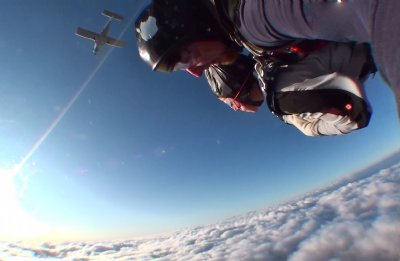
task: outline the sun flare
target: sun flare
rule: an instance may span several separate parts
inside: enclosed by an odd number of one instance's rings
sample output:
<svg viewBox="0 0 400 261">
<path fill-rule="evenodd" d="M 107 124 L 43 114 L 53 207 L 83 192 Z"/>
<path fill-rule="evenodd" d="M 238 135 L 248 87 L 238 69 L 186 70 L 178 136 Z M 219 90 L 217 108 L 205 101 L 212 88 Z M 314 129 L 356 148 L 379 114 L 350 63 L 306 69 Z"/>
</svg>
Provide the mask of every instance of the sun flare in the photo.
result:
<svg viewBox="0 0 400 261">
<path fill-rule="evenodd" d="M 0 240 L 11 240 L 32 239 L 40 236 L 45 231 L 43 225 L 36 221 L 23 208 L 20 203 L 19 191 L 16 182 L 16 180 L 20 172 L 17 172 L 16 168 L 12 168 L 8 169 L 0 169 L 0 204 L 2 207 L 0 214 Z"/>
</svg>

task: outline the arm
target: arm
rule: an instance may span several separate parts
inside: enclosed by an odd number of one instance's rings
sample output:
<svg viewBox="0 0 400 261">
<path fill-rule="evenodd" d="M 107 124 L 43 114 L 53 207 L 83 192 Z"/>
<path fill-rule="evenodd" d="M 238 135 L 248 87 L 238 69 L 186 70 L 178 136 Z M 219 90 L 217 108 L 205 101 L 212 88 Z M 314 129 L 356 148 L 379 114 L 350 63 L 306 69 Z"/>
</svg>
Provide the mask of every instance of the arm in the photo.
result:
<svg viewBox="0 0 400 261">
<path fill-rule="evenodd" d="M 354 130 L 359 129 L 358 124 L 350 120 L 348 116 L 339 116 L 334 114 L 312 113 L 303 113 L 305 114 L 293 115 L 288 115 L 282 116 L 285 122 L 294 126 L 304 134 L 307 136 L 327 136 L 345 134 L 352 132 Z"/>
<path fill-rule="evenodd" d="M 293 125 L 306 135 L 310 136 L 335 135 L 348 133 L 367 126 L 371 115 L 371 110 L 364 93 L 360 81 L 365 80 L 365 65 L 368 65 L 369 53 L 362 45 L 330 44 L 328 46 L 312 53 L 300 61 L 278 70 L 275 75 L 275 79 L 272 83 L 272 91 L 274 106 L 279 109 L 281 118 L 285 122 Z"/>
<path fill-rule="evenodd" d="M 276 97 L 278 105 L 283 112 L 288 114 L 282 116 L 284 121 L 295 126 L 306 135 L 311 136 L 336 135 L 349 133 L 355 130 L 363 128 L 368 125 L 371 114 L 371 109 L 365 98 L 361 85 L 349 77 L 334 72 L 333 74 L 325 75 L 283 88 L 280 92 L 276 93 Z"/>
<path fill-rule="evenodd" d="M 313 136 L 336 135 L 349 133 L 355 130 L 363 128 L 367 126 L 371 115 L 371 111 L 369 105 L 364 99 L 364 95 L 361 86 L 349 77 L 336 73 L 319 77 L 286 87 L 276 94 L 280 109 L 288 114 L 281 116 L 286 123 L 292 124 L 307 136 Z"/>
</svg>

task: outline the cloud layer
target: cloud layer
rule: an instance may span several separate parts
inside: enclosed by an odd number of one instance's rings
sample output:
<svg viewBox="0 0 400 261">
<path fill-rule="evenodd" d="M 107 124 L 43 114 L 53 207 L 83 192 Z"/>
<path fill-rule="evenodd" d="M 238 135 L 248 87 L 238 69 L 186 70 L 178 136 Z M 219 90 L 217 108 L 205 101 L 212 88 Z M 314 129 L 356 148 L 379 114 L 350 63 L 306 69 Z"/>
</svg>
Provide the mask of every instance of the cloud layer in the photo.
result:
<svg viewBox="0 0 400 261">
<path fill-rule="evenodd" d="M 249 213 L 243 216 L 235 217 L 216 224 L 189 229 L 165 237 L 117 242 L 78 243 L 67 243 L 58 245 L 46 244 L 35 246 L 18 243 L 14 244 L 0 243 L 0 260 L 11 260 L 15 257 L 33 259 L 102 260 L 269 260 L 311 261 L 328 260 L 356 261 L 361 260 L 400 261 L 400 163 L 367 178 L 350 182 L 340 187 L 336 187 L 306 196 L 298 200 L 271 209 Z"/>
</svg>

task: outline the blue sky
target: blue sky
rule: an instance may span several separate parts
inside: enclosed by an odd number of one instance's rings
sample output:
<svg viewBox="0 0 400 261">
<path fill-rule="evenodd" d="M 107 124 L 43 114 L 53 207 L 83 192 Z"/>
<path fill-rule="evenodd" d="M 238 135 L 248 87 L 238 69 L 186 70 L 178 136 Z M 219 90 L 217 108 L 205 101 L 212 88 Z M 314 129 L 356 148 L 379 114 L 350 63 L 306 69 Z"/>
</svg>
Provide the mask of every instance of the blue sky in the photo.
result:
<svg viewBox="0 0 400 261">
<path fill-rule="evenodd" d="M 57 240 L 126 238 L 173 231 L 184 227 L 210 223 L 233 215 L 273 205 L 314 189 L 371 164 L 400 147 L 400 126 L 395 110 L 394 97 L 378 76 L 366 83 L 366 90 L 374 111 L 369 127 L 348 135 L 318 138 L 306 137 L 294 128 L 281 122 L 268 112 L 266 106 L 256 114 L 234 112 L 214 97 L 204 78 L 196 79 L 183 72 L 167 74 L 153 72 L 138 56 L 131 19 L 144 7 L 143 3 L 120 1 L 35 1 L 9 0 L 1 2 L 0 29 L 3 33 L 0 43 L 0 178 L 0 203 L 6 204 L 7 214 L 0 217 L 0 240 L 19 238 Z M 105 8 L 125 16 L 125 21 L 111 24 L 110 36 L 118 37 L 127 28 L 122 38 L 128 44 L 122 49 L 103 48 L 97 56 L 92 55 L 93 43 L 74 35 L 77 26 L 99 32 L 107 19 L 100 14 Z M 11 170 L 22 161 L 24 166 L 17 174 Z"/>
</svg>

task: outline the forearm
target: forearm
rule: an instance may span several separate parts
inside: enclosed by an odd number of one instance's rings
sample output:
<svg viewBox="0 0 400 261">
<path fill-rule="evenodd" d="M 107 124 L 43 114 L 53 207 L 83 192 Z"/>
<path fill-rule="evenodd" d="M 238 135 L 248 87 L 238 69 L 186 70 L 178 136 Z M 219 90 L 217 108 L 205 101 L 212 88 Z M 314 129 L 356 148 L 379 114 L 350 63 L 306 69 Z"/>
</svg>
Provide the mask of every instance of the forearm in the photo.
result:
<svg viewBox="0 0 400 261">
<path fill-rule="evenodd" d="M 354 130 L 363 128 L 367 126 L 371 115 L 371 111 L 369 105 L 364 99 L 364 94 L 360 85 L 348 77 L 335 73 L 328 75 L 322 76 L 288 86 L 275 93 L 275 102 L 279 108 L 285 115 L 282 116 L 283 121 L 296 127 L 307 136 L 338 135 L 352 132 Z"/>
<path fill-rule="evenodd" d="M 349 116 L 343 116 L 329 113 L 325 114 L 321 113 L 301 113 L 303 114 L 285 115 L 283 116 L 283 120 L 287 123 L 292 125 L 302 132 L 304 134 L 308 136 L 326 136 L 346 134 L 351 132 L 359 128 L 357 122 L 352 121 Z"/>
</svg>

